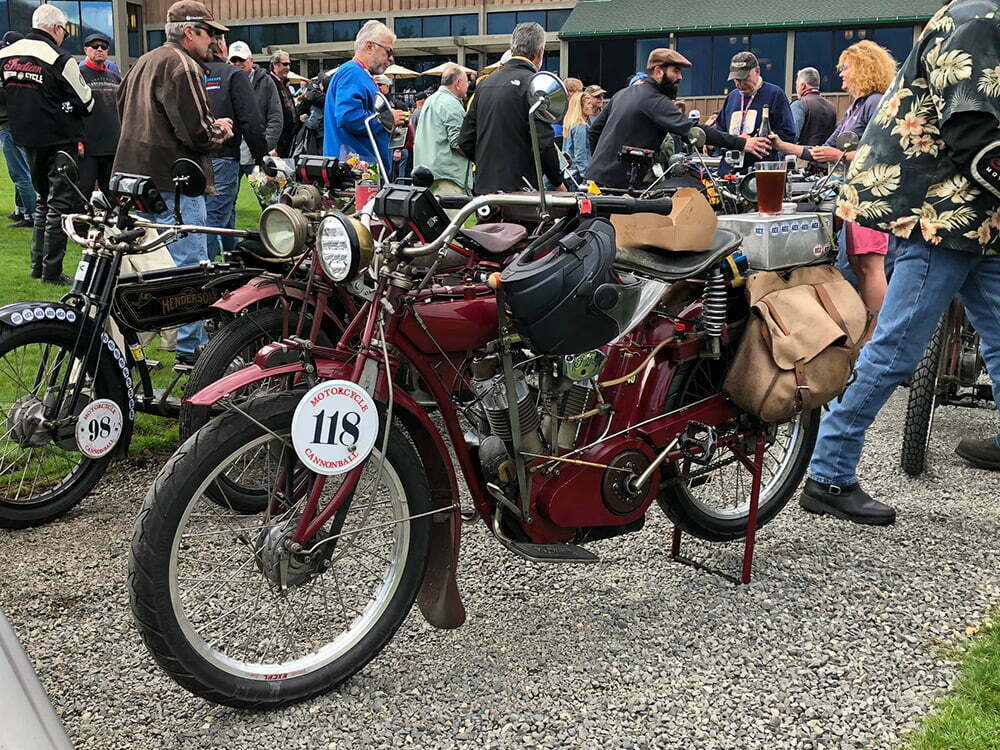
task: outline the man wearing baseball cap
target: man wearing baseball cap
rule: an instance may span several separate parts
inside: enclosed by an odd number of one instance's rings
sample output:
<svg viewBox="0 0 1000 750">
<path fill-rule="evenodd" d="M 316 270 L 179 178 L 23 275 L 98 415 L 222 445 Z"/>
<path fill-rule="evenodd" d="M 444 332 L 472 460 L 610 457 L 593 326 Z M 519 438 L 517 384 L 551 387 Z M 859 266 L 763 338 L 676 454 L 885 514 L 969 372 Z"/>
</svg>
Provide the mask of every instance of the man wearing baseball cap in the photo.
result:
<svg viewBox="0 0 1000 750">
<path fill-rule="evenodd" d="M 683 79 L 683 69 L 691 67 L 691 62 L 676 50 L 658 47 L 650 52 L 647 62 L 647 77 L 639 82 L 617 92 L 591 125 L 589 139 L 592 156 L 586 176 L 602 187 L 623 188 L 629 187 L 625 168 L 617 159 L 623 145 L 658 151 L 666 134 L 676 134 L 686 139 L 693 123 L 674 105 L 678 83 Z M 765 138 L 736 137 L 712 128 L 705 128 L 706 142 L 710 145 L 762 154 L 770 148 Z"/>
<path fill-rule="evenodd" d="M 102 192 L 108 194 L 110 177 L 120 134 L 120 122 L 117 104 L 117 97 L 122 78 L 119 73 L 111 70 L 107 62 L 110 40 L 103 32 L 93 32 L 82 41 L 86 58 L 80 65 L 81 75 L 93 92 L 94 106 L 91 116 L 84 120 L 85 130 L 84 153 L 79 165 L 80 187 L 87 196 L 97 184 Z"/>
<path fill-rule="evenodd" d="M 182 156 L 196 161 L 207 175 L 209 192 L 214 192 L 210 154 L 233 135 L 232 119 L 214 117 L 209 106 L 206 89 L 207 61 L 212 59 L 217 37 L 227 30 L 203 3 L 194 0 L 181 0 L 168 7 L 165 27 L 166 43 L 142 56 L 122 81 L 119 97 L 122 132 L 113 167 L 114 171 L 149 176 L 166 198 L 174 194 L 171 167 Z M 171 243 L 168 248 L 176 265 L 193 265 L 209 260 L 206 234 L 190 234 Z M 191 364 L 207 338 L 201 321 L 179 328 L 176 347 L 178 364 Z M 206 205 L 204 196 L 193 197 L 181 196 L 180 203 L 184 223 L 205 225 Z M 169 209 L 165 214 L 147 217 L 162 223 L 174 223 L 173 213 Z"/>
<path fill-rule="evenodd" d="M 731 60 L 729 78 L 734 83 L 734 89 L 730 91 L 716 120 L 720 128 L 735 136 L 751 136 L 759 134 L 763 108 L 768 107 L 771 132 L 778 134 L 783 141 L 795 142 L 796 128 L 788 100 L 782 88 L 763 80 L 759 60 L 753 52 L 743 51 L 735 54 Z M 763 154 L 746 153 L 741 159 L 725 159 L 720 163 L 719 174 L 725 174 L 733 171 L 748 172 Z M 743 162 L 741 166 L 732 166 L 731 161 Z"/>
</svg>

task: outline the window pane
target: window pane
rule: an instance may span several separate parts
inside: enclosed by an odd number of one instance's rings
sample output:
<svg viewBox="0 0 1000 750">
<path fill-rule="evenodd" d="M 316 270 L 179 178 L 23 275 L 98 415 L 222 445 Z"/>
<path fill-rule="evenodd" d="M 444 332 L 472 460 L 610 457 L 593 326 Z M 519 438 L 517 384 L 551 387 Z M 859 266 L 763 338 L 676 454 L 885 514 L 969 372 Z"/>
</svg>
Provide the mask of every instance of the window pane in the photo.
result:
<svg viewBox="0 0 1000 750">
<path fill-rule="evenodd" d="M 546 16 L 545 11 L 518 11 L 516 14 L 516 18 L 517 24 L 532 22 L 538 23 L 544 28 L 546 21 Z"/>
<path fill-rule="evenodd" d="M 9 0 L 10 29 L 23 33 L 27 33 L 31 28 L 31 17 L 33 12 L 40 4 L 39 0 Z"/>
<path fill-rule="evenodd" d="M 307 43 L 328 43 L 333 41 L 333 31 L 334 23 L 331 21 L 322 21 L 318 22 L 307 22 Z"/>
<path fill-rule="evenodd" d="M 319 75 L 321 64 L 321 60 L 312 59 L 307 61 L 307 70 L 306 74 L 308 78 L 313 78 Z"/>
<path fill-rule="evenodd" d="M 546 30 L 551 31 L 559 31 L 571 13 L 571 9 L 563 9 L 559 10 L 555 10 L 547 11 L 547 22 L 545 25 Z"/>
<path fill-rule="evenodd" d="M 669 47 L 669 39 L 665 38 L 654 38 L 650 39 L 641 39 L 636 41 L 635 64 L 635 71 L 645 71 L 648 57 L 650 53 L 653 49 L 664 47 Z M 683 72 L 686 79 L 689 70 Z"/>
<path fill-rule="evenodd" d="M 825 92 L 834 92 L 840 90 L 840 79 L 836 74 L 833 56 L 833 32 L 829 30 L 822 31 L 801 31 L 795 33 L 794 73 L 806 67 L 814 67 L 819 71 L 821 79 L 820 89 Z"/>
<path fill-rule="evenodd" d="M 559 63 L 560 61 L 558 52 L 553 52 L 549 53 L 545 53 L 543 57 L 542 70 L 544 70 L 558 74 L 559 72 Z"/>
<path fill-rule="evenodd" d="M 262 46 L 275 45 L 291 45 L 299 43 L 298 28 L 298 23 L 284 23 L 280 24 L 271 24 L 260 27 L 261 31 Z"/>
<path fill-rule="evenodd" d="M 9 29 L 7 0 L 0 0 L 0 34 L 5 34 Z"/>
<path fill-rule="evenodd" d="M 873 41 L 886 48 L 893 56 L 897 63 L 897 67 L 907 58 L 913 46 L 913 27 L 900 27 L 878 28 L 873 29 Z"/>
<path fill-rule="evenodd" d="M 246 26 L 228 25 L 229 30 L 226 34 L 227 43 L 231 46 L 234 41 L 243 41 L 249 45 L 251 41 L 250 38 L 250 27 Z"/>
<path fill-rule="evenodd" d="M 738 52 L 750 49 L 751 45 L 749 34 L 732 34 L 730 35 L 720 35 L 713 38 L 712 68 L 711 87 L 708 91 L 701 93 L 721 94 L 731 89 L 732 85 L 728 78 L 731 58 Z"/>
<path fill-rule="evenodd" d="M 513 12 L 499 12 L 497 13 L 489 13 L 487 16 L 487 34 L 511 34 L 516 24 L 516 14 Z"/>
<path fill-rule="evenodd" d="M 142 6 L 131 3 L 127 3 L 126 7 L 127 13 L 128 53 L 130 57 L 136 58 L 142 55 L 141 32 L 143 19 Z"/>
<path fill-rule="evenodd" d="M 457 36 L 462 36 L 477 35 L 479 32 L 478 20 L 478 15 L 474 14 L 461 14 L 452 16 L 451 27 L 451 34 Z"/>
<path fill-rule="evenodd" d="M 352 21 L 338 21 L 333 24 L 333 41 L 353 41 L 361 27 L 362 21 L 350 20 Z"/>
<path fill-rule="evenodd" d="M 787 36 L 785 32 L 774 33 L 752 34 L 750 48 L 758 58 L 764 80 L 774 84 L 783 89 L 785 85 L 786 56 Z M 728 66 L 725 74 L 728 76 Z"/>
<path fill-rule="evenodd" d="M 445 37 L 450 36 L 450 16 L 426 16 L 422 18 L 422 37 Z"/>
<path fill-rule="evenodd" d="M 165 42 L 165 32 L 161 30 L 151 30 L 146 32 L 147 50 L 151 50 L 162 46 Z"/>
<path fill-rule="evenodd" d="M 80 2 L 82 22 L 81 41 L 91 33 L 100 32 L 108 36 L 110 43 L 109 55 L 116 55 L 112 3 L 104 1 L 92 1 Z"/>
<path fill-rule="evenodd" d="M 421 24 L 421 19 L 418 17 L 403 17 L 395 19 L 394 26 L 395 33 L 398 38 L 417 38 L 422 35 Z"/>
<path fill-rule="evenodd" d="M 692 63 L 692 67 L 683 70 L 683 78 L 678 88 L 679 95 L 684 96 L 718 93 L 712 89 L 712 37 L 706 36 L 682 36 L 677 39 L 677 50 Z"/>
<path fill-rule="evenodd" d="M 72 54 L 83 55 L 82 42 L 82 29 L 80 15 L 80 4 L 74 0 L 56 0 L 50 3 L 64 12 L 68 18 L 69 24 L 70 36 L 65 39 L 61 46 L 63 50 Z"/>
</svg>

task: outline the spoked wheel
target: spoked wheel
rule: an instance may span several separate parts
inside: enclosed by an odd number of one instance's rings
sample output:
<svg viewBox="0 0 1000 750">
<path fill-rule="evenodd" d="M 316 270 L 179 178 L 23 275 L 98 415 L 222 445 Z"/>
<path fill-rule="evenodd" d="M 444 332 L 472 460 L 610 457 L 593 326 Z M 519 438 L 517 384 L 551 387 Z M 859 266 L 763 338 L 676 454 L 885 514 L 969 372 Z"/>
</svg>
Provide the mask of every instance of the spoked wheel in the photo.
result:
<svg viewBox="0 0 1000 750">
<path fill-rule="evenodd" d="M 253 363 L 255 354 L 266 344 L 281 340 L 284 329 L 284 313 L 276 309 L 261 309 L 248 312 L 232 321 L 213 337 L 199 358 L 186 384 L 179 419 L 180 438 L 185 439 L 205 425 L 213 417 L 210 408 L 190 405 L 186 399 L 216 381 Z M 243 513 L 258 513 L 266 509 L 268 496 L 265 488 L 242 481 L 238 473 L 231 471 L 229 476 L 219 478 L 213 494 L 223 504 Z M 238 404 L 256 396 L 283 391 L 287 386 L 287 376 L 259 380 L 251 387 L 233 393 L 230 400 Z M 294 331 L 297 313 L 290 313 L 290 325 Z M 321 334 L 320 345 L 328 345 L 327 337 Z"/>
<path fill-rule="evenodd" d="M 386 645 L 410 610 L 422 580 L 428 553 L 430 529 L 430 511 L 429 488 L 414 449 L 399 430 L 391 431 L 384 462 L 380 457 L 381 436 L 353 496 L 305 548 L 296 551 L 290 541 L 313 481 L 285 482 L 288 470 L 303 472 L 289 440 L 291 416 L 301 393 L 286 393 L 253 399 L 245 406 L 249 419 L 237 413 L 224 414 L 188 439 L 160 472 L 138 517 L 130 556 L 129 577 L 132 608 L 145 643 L 162 667 L 184 688 L 211 701 L 238 707 L 276 707 L 329 690 L 358 671 Z M 239 465 L 253 466 L 254 480 L 270 492 L 273 501 L 265 512 L 249 516 L 223 506 L 209 496 L 212 485 Z M 340 477 L 328 477 L 320 502 L 321 508 L 335 493 Z"/>
<path fill-rule="evenodd" d="M 725 541 L 743 538 L 746 534 L 749 518 L 751 487 L 751 476 L 728 447 L 720 447 L 712 462 L 714 470 L 683 483 L 668 479 L 661 489 L 658 502 L 670 519 L 691 535 L 711 541 Z M 757 527 L 762 527 L 776 516 L 795 492 L 806 470 L 818 434 L 820 409 L 800 414 L 788 423 L 769 426 L 766 437 L 763 476 L 758 508 Z M 724 352 L 719 360 L 698 359 L 678 373 L 667 399 L 666 411 L 675 410 L 719 393 L 728 367 L 728 354 Z"/>
<path fill-rule="evenodd" d="M 45 321 L 16 327 L 0 326 L 0 527 L 21 528 L 42 524 L 68 511 L 87 496 L 102 476 L 112 458 L 111 454 L 92 460 L 78 451 L 75 439 L 76 420 L 68 420 L 58 427 L 50 428 L 43 423 L 44 407 L 53 402 L 61 391 L 66 374 L 71 373 L 70 388 L 78 377 L 84 377 L 84 385 L 74 414 L 79 414 L 85 405 L 97 399 L 112 399 L 127 413 L 127 395 L 118 366 L 99 341 L 97 365 L 84 374 L 81 361 L 71 356 L 77 330 L 69 324 Z M 131 426 L 126 414 L 121 440 L 128 444 Z M 67 402 L 58 416 L 70 418 Z"/>
</svg>

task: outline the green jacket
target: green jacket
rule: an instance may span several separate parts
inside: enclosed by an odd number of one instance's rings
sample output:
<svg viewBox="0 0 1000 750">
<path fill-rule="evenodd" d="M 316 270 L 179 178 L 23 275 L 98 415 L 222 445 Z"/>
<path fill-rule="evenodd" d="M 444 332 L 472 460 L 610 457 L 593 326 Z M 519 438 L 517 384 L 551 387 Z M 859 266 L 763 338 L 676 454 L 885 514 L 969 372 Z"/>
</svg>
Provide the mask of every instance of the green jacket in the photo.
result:
<svg viewBox="0 0 1000 750">
<path fill-rule="evenodd" d="M 436 179 L 451 180 L 467 190 L 471 190 L 472 185 L 471 162 L 455 150 L 465 114 L 465 110 L 460 98 L 443 86 L 427 99 L 420 116 L 414 140 L 413 165 L 428 167 Z"/>
</svg>

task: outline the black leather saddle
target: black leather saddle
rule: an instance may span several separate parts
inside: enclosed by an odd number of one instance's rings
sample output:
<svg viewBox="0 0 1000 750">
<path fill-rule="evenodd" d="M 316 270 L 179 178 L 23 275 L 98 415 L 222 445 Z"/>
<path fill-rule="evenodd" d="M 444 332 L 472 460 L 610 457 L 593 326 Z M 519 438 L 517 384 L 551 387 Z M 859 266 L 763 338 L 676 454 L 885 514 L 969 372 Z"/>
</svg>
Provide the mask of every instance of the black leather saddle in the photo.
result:
<svg viewBox="0 0 1000 750">
<path fill-rule="evenodd" d="M 460 230 L 459 235 L 464 244 L 479 252 L 492 255 L 501 255 L 511 251 L 527 237 L 527 230 L 524 226 L 510 223 L 499 222 L 481 224 Z"/>
<path fill-rule="evenodd" d="M 667 251 L 658 249 L 630 248 L 618 248 L 614 265 L 640 276 L 661 281 L 675 281 L 698 277 L 708 270 L 715 267 L 726 257 L 736 250 L 741 241 L 740 236 L 731 230 L 717 228 L 711 249 L 696 251 Z"/>
</svg>

